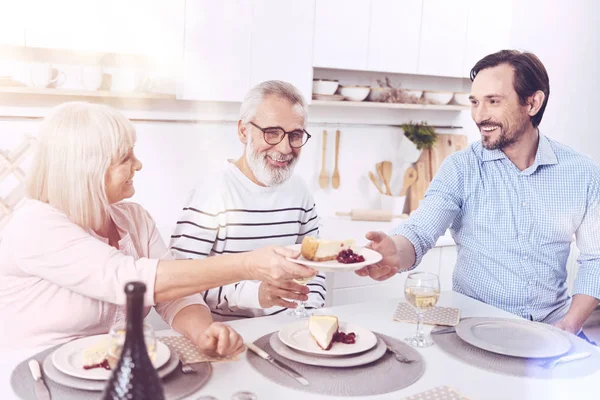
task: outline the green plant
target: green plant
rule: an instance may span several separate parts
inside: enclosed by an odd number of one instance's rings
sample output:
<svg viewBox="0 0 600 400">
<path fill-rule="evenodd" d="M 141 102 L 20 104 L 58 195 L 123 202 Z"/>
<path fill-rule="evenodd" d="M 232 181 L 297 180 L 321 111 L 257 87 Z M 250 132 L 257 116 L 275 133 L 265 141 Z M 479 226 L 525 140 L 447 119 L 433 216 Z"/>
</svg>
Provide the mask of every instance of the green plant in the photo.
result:
<svg viewBox="0 0 600 400">
<path fill-rule="evenodd" d="M 437 139 L 437 135 L 435 131 L 434 127 L 430 126 L 425 122 L 413 124 L 411 120 L 411 122 L 407 124 L 402 124 L 401 127 L 404 131 L 405 136 L 412 142 L 415 144 L 418 150 L 426 149 L 431 148 L 435 145 Z"/>
</svg>

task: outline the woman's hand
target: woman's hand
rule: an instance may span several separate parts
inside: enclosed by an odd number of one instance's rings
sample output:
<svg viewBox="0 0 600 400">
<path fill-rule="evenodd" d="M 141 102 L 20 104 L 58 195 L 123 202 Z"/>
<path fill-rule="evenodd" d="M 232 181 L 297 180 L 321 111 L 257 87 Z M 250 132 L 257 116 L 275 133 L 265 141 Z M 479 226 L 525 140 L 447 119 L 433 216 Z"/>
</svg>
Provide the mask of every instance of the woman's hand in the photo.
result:
<svg viewBox="0 0 600 400">
<path fill-rule="evenodd" d="M 279 287 L 289 281 L 294 279 L 314 277 L 318 272 L 311 268 L 286 260 L 287 257 L 292 258 L 298 258 L 299 252 L 283 247 L 270 246 L 249 252 L 244 253 L 246 270 L 251 279 L 263 281 Z"/>
<path fill-rule="evenodd" d="M 205 331 L 199 333 L 193 337 L 193 342 L 200 352 L 210 357 L 216 358 L 225 357 L 232 357 L 244 351 L 245 347 L 242 337 L 231 327 L 223 323 L 217 322 L 213 322 Z"/>
</svg>

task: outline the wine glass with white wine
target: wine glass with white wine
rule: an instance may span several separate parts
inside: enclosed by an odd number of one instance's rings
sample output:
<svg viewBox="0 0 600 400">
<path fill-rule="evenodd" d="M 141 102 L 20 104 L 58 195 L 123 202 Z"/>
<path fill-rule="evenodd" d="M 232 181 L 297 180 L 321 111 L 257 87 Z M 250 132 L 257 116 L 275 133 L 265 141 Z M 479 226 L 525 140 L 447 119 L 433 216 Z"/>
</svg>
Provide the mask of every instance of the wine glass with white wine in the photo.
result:
<svg viewBox="0 0 600 400">
<path fill-rule="evenodd" d="M 289 315 L 299 318 L 305 318 L 309 317 L 312 313 L 305 308 L 305 301 L 296 301 L 297 307 L 293 309 L 289 312 Z M 304 286 L 308 284 L 314 277 L 309 277 L 307 278 L 303 278 L 293 279 L 293 282 Z"/>
<path fill-rule="evenodd" d="M 414 347 L 428 347 L 434 344 L 430 337 L 424 335 L 422 330 L 423 320 L 422 313 L 427 310 L 432 308 L 437 304 L 440 293 L 439 277 L 435 274 L 426 272 L 413 272 L 408 275 L 405 284 L 405 297 L 407 301 L 415 310 L 417 314 L 417 329 L 414 335 L 405 340 Z"/>
</svg>

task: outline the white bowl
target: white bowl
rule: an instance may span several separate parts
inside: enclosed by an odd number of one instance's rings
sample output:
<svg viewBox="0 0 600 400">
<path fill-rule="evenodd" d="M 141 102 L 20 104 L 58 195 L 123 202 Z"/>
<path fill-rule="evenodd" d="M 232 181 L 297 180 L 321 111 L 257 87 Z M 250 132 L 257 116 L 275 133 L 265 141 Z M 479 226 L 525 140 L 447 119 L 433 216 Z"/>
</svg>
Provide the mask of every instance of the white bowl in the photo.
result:
<svg viewBox="0 0 600 400">
<path fill-rule="evenodd" d="M 455 92 L 444 92 L 430 91 L 426 91 L 422 94 L 427 103 L 444 105 L 450 102 Z"/>
<path fill-rule="evenodd" d="M 371 88 L 362 86 L 339 86 L 339 93 L 344 96 L 346 100 L 355 101 L 362 101 L 366 99 L 370 92 Z"/>
<path fill-rule="evenodd" d="M 338 88 L 339 82 L 335 80 L 326 80 L 314 79 L 312 89 L 313 94 L 326 95 L 333 95 Z"/>
<path fill-rule="evenodd" d="M 471 104 L 470 100 L 469 99 L 470 93 L 459 92 L 455 92 L 457 93 L 454 93 L 453 102 L 459 105 L 466 106 L 470 106 Z"/>
<path fill-rule="evenodd" d="M 388 90 L 390 90 L 387 88 L 375 87 L 376 88 L 371 88 L 367 98 L 368 101 L 378 102 L 381 101 L 382 95 Z"/>
<path fill-rule="evenodd" d="M 422 95 L 423 91 L 421 90 L 417 90 L 405 89 L 405 92 L 409 95 L 415 96 L 418 99 L 420 99 Z"/>
</svg>

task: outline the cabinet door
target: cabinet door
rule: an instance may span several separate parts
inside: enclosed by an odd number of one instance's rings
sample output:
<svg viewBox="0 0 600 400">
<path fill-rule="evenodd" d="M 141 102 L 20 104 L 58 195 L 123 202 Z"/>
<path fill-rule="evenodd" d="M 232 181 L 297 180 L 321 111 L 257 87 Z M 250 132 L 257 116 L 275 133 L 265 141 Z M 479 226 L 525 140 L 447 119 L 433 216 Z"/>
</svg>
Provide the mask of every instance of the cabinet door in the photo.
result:
<svg viewBox="0 0 600 400">
<path fill-rule="evenodd" d="M 251 2 L 244 1 L 188 0 L 186 6 L 185 43 L 182 78 L 178 86 L 178 97 L 182 99 L 212 101 L 241 101 L 250 86 L 250 66 L 252 10 Z"/>
<path fill-rule="evenodd" d="M 25 29 L 26 45 L 31 47 L 65 49 L 83 51 L 110 51 L 111 44 L 114 40 L 109 30 L 114 27 L 110 18 L 110 4 L 108 8 L 101 0 L 64 0 L 42 1 L 27 0 L 29 11 L 26 20 Z"/>
<path fill-rule="evenodd" d="M 315 5 L 314 0 L 292 0 L 283 2 L 279 0 L 255 0 L 253 4 L 251 61 L 250 78 L 250 84 L 254 85 L 267 80 L 282 80 L 294 84 L 302 93 L 306 100 L 310 102 L 312 93 L 312 62 L 314 17 Z"/>
<path fill-rule="evenodd" d="M 362 70 L 366 69 L 367 63 L 367 58 L 371 1 L 367 0 L 316 0 L 314 40 L 314 54 L 313 65 L 317 67 Z"/>
<path fill-rule="evenodd" d="M 398 73 L 407 73 L 414 74 L 418 73 L 419 41 L 421 29 L 422 0 L 372 0 L 367 66 L 368 70 Z"/>
<path fill-rule="evenodd" d="M 512 0 L 501 1 L 491 0 L 470 0 L 470 5 L 468 17 L 466 51 L 465 60 L 463 70 L 463 76 L 468 77 L 471 69 L 480 59 L 487 55 L 503 49 L 510 48 L 510 34 L 512 18 Z"/>
<path fill-rule="evenodd" d="M 421 74 L 456 77 L 464 76 L 463 68 L 465 52 L 468 10 L 470 0 L 423 0 L 423 9 L 418 72 Z"/>
<path fill-rule="evenodd" d="M 26 12 L 25 2 L 20 2 L 9 0 L 0 0 L 0 27 L 0 45 L 25 46 L 25 10 Z"/>
</svg>

